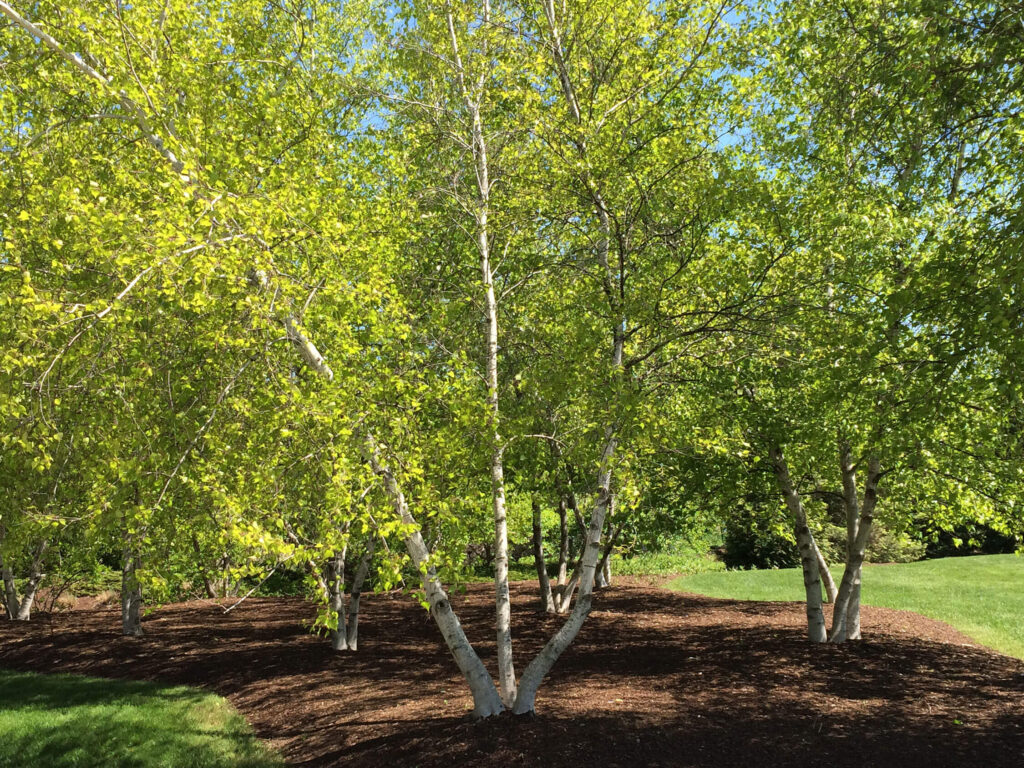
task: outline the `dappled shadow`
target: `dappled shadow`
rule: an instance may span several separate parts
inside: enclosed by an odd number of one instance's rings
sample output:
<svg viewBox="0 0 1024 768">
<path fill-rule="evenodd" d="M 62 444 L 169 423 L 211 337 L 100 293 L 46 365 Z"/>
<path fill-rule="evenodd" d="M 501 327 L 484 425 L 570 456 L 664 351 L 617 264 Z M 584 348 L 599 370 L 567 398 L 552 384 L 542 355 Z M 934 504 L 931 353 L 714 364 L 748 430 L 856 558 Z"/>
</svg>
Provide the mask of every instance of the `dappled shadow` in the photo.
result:
<svg viewBox="0 0 1024 768">
<path fill-rule="evenodd" d="M 0 673 L 0 766 L 22 766 L 120 768 L 144 768 L 160 766 L 202 766 L 206 768 L 269 768 L 278 763 L 223 702 L 201 691 L 180 686 L 170 688 L 147 682 L 102 680 L 60 675 L 29 675 Z"/>
<path fill-rule="evenodd" d="M 146 637 L 132 640 L 117 635 L 118 612 L 60 615 L 36 626 L 0 626 L 0 666 L 199 684 L 231 698 L 262 736 L 283 751 L 291 764 L 317 766 L 581 765 L 679 766 L 790 765 L 1017 766 L 1024 763 L 1024 663 L 970 645 L 946 625 L 899 612 L 864 608 L 865 641 L 838 646 L 809 644 L 803 637 L 803 607 L 790 603 L 748 603 L 685 595 L 630 584 L 598 593 L 591 618 L 541 690 L 536 719 L 503 718 L 478 725 L 464 721 L 471 701 L 429 615 L 410 598 L 394 594 L 366 596 L 358 653 L 336 653 L 305 629 L 314 608 L 296 599 L 249 600 L 226 616 L 215 606 L 200 604 L 166 606 L 145 620 Z M 534 585 L 513 585 L 516 662 L 519 673 L 563 620 L 537 613 Z M 469 636 L 493 673 L 495 651 L 490 585 L 474 585 L 452 600 Z"/>
</svg>

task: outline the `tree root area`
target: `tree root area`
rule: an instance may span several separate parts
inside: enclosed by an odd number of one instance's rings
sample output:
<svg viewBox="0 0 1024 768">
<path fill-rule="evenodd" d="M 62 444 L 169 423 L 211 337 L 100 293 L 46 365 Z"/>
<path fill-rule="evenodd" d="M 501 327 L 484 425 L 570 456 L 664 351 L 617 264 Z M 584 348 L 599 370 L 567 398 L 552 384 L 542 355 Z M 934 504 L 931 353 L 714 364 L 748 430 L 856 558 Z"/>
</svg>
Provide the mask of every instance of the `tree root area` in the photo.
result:
<svg viewBox="0 0 1024 768">
<path fill-rule="evenodd" d="M 328 641 L 307 632 L 315 609 L 297 598 L 250 599 L 225 616 L 217 604 L 200 602 L 162 606 L 144 618 L 145 637 L 122 638 L 119 611 L 108 609 L 40 615 L 30 623 L 0 623 L 0 667 L 185 683 L 223 694 L 248 718 L 255 730 L 294 766 L 475 766 L 496 767 L 790 766 L 1019 767 L 1024 765 L 1024 663 L 975 646 L 949 626 L 910 613 L 866 607 L 862 611 L 865 640 L 841 645 L 812 645 L 805 640 L 803 606 L 796 603 L 748 603 L 672 593 L 637 579 L 597 592 L 593 612 L 576 642 L 556 666 L 537 698 L 537 718 L 503 716 L 475 724 L 466 718 L 472 702 L 428 614 L 412 598 L 399 594 L 364 595 L 358 653 L 332 653 Z M 536 585 L 513 585 L 514 635 L 519 673 L 562 619 L 537 613 Z M 473 585 L 452 600 L 471 639 L 493 672 L 495 653 L 491 585 Z"/>
</svg>

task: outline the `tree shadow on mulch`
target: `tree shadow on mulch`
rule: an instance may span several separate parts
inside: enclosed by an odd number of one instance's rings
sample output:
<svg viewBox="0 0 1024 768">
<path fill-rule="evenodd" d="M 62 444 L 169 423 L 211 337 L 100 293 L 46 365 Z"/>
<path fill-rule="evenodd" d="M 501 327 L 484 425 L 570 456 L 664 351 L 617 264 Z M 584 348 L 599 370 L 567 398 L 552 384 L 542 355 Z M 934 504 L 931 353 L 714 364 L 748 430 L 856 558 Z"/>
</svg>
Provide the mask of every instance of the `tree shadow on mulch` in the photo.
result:
<svg viewBox="0 0 1024 768">
<path fill-rule="evenodd" d="M 974 646 L 948 626 L 904 612 L 864 608 L 865 641 L 838 646 L 812 645 L 803 638 L 801 605 L 788 603 L 747 603 L 672 593 L 632 583 L 598 593 L 592 618 L 541 689 L 536 719 L 504 717 L 479 724 L 465 721 L 471 702 L 428 614 L 408 597 L 392 594 L 365 597 L 359 652 L 338 654 L 304 628 L 314 611 L 307 603 L 286 599 L 249 600 L 227 616 L 215 605 L 195 603 L 163 607 L 146 619 L 144 639 L 120 638 L 117 611 L 59 613 L 32 624 L 0 626 L 0 667 L 191 683 L 226 695 L 291 764 L 307 766 L 629 766 L 927 766 L 1024 766 L 1024 663 Z M 534 586 L 524 583 L 513 587 L 517 671 L 521 671 L 562 619 L 537 613 Z M 452 601 L 486 664 L 493 667 L 494 645 L 491 587 L 476 584 Z"/>
</svg>

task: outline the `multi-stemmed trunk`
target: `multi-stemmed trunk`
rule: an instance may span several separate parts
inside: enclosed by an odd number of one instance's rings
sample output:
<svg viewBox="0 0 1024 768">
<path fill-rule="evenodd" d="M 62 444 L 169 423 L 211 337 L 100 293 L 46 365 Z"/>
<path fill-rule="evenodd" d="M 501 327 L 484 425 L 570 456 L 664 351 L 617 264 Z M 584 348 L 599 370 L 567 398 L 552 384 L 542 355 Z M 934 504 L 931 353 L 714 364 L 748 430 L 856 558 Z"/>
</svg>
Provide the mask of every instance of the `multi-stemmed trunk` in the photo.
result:
<svg viewBox="0 0 1024 768">
<path fill-rule="evenodd" d="M 793 521 L 801 558 L 801 563 L 804 579 L 808 638 L 813 642 L 826 642 L 827 635 L 822 603 L 822 595 L 818 561 L 816 553 L 817 548 L 810 530 L 801 498 L 791 479 L 783 453 L 780 447 L 776 445 L 771 448 L 771 463 L 778 484 Z"/>
<path fill-rule="evenodd" d="M 356 651 L 358 647 L 358 635 L 361 594 L 375 550 L 375 539 L 371 537 L 367 542 L 367 548 L 354 575 L 349 597 L 348 616 L 346 627 L 346 643 L 348 651 Z"/>
<path fill-rule="evenodd" d="M 527 667 L 519 682 L 517 695 L 512 710 L 514 714 L 526 714 L 534 711 L 537 692 L 544 678 L 561 655 L 575 639 L 591 610 L 594 582 L 601 552 L 600 540 L 611 499 L 612 464 L 618 441 L 614 427 L 608 425 L 605 432 L 605 440 L 598 477 L 598 494 L 592 511 L 590 526 L 587 533 L 580 573 L 579 592 L 574 605 L 562 627 L 547 643 Z M 621 353 L 621 338 L 616 339 L 617 352 Z M 621 363 L 621 354 L 617 357 Z"/>
<path fill-rule="evenodd" d="M 571 473 L 563 482 L 561 473 L 556 473 L 556 484 L 560 494 L 559 512 L 560 522 L 560 538 L 559 569 L 556 587 L 552 590 L 555 612 L 559 614 L 568 613 L 574 593 L 579 584 L 583 553 L 582 548 L 570 575 L 568 575 L 569 553 L 568 511 L 572 511 L 577 524 L 582 532 L 586 534 L 586 526 L 579 508 L 573 488 Z M 552 443 L 553 454 L 558 461 L 561 457 L 556 445 Z"/>
<path fill-rule="evenodd" d="M 844 499 L 847 517 L 847 560 L 833 611 L 833 621 L 828 640 L 834 643 L 860 638 L 860 597 L 861 573 L 872 526 L 877 499 L 878 483 L 881 477 L 880 461 L 876 458 L 869 458 L 865 485 L 863 503 L 858 500 L 856 485 L 856 476 L 849 445 L 840 443 L 840 467 L 843 479 Z"/>
<path fill-rule="evenodd" d="M 378 443 L 371 432 L 364 435 L 364 455 L 372 470 L 382 481 L 395 514 L 412 531 L 404 538 L 407 552 L 421 576 L 421 582 L 431 614 L 469 687 L 474 701 L 473 716 L 477 718 L 491 717 L 504 711 L 504 706 L 491 677 L 467 638 L 433 566 L 429 564 L 429 552 L 395 475 L 384 461 Z"/>
<path fill-rule="evenodd" d="M 347 606 L 346 607 L 344 576 L 347 548 L 343 548 L 337 552 L 327 561 L 327 578 L 322 580 L 321 587 L 327 591 L 329 609 L 332 619 L 336 622 L 335 628 L 331 630 L 331 640 L 332 648 L 337 651 L 356 651 L 358 647 L 358 635 L 361 594 L 375 549 L 375 540 L 371 538 L 367 541 L 366 550 L 354 574 Z"/>
<path fill-rule="evenodd" d="M 36 594 L 43 576 L 43 564 L 44 556 L 49 546 L 49 541 L 43 540 L 38 546 L 33 554 L 24 593 L 19 597 L 13 572 L 0 553 L 0 572 L 3 582 L 3 602 L 9 620 L 26 621 L 30 620 Z M 0 545 L 5 537 L 6 530 L 0 527 Z"/>
</svg>

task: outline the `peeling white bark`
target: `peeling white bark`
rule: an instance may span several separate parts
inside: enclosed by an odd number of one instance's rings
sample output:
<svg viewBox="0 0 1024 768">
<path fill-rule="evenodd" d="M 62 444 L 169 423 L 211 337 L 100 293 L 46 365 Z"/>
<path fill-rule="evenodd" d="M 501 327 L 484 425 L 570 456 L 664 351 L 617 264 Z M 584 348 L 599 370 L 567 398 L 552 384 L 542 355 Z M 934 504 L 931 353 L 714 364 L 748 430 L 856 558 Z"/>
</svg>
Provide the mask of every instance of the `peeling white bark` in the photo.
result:
<svg viewBox="0 0 1024 768">
<path fill-rule="evenodd" d="M 826 628 L 822 604 L 822 596 L 816 549 L 800 497 L 792 482 L 782 450 L 779 446 L 773 446 L 770 453 L 771 463 L 779 486 L 794 523 L 801 559 L 805 588 L 806 610 L 808 626 L 808 638 L 813 642 L 825 642 L 827 638 Z"/>
<path fill-rule="evenodd" d="M 9 620 L 16 621 L 29 621 L 39 585 L 43 577 L 43 558 L 49 546 L 49 541 L 42 540 L 34 553 L 24 593 L 19 599 L 14 573 L 0 555 L 0 572 L 4 584 L 3 597 L 3 604 Z M 0 544 L 2 544 L 6 530 L 0 526 Z"/>
<path fill-rule="evenodd" d="M 461 95 L 470 117 L 470 142 L 472 149 L 477 190 L 477 207 L 475 213 L 476 234 L 485 304 L 486 334 L 486 368 L 487 396 L 490 415 L 492 505 L 494 520 L 494 544 L 496 636 L 499 688 L 505 707 L 512 706 L 516 693 L 516 680 L 512 653 L 511 608 L 508 578 L 508 540 L 502 441 L 500 433 L 500 412 L 498 370 L 498 328 L 497 305 L 490 260 L 489 199 L 491 185 L 487 146 L 480 107 L 484 82 L 482 76 L 473 93 L 468 88 L 450 3 L 446 3 L 446 18 L 453 63 Z M 490 0 L 482 0 L 482 22 L 485 28 L 490 24 Z"/>
<path fill-rule="evenodd" d="M 849 444 L 840 439 L 839 450 L 839 460 L 843 489 L 843 495 L 847 526 L 846 562 L 850 563 L 853 559 L 859 528 L 860 509 L 856 481 L 856 473 Z M 841 617 L 845 625 L 846 639 L 860 639 L 860 574 L 858 569 L 845 615 Z"/>
<path fill-rule="evenodd" d="M 878 483 L 881 477 L 880 461 L 872 456 L 869 460 L 863 501 L 857 523 L 857 533 L 846 565 L 833 612 L 833 622 L 829 636 L 829 642 L 840 643 L 850 639 L 849 610 L 855 594 L 859 593 L 862 566 L 864 561 L 877 501 Z M 856 631 L 859 635 L 859 595 L 858 597 Z M 848 462 L 843 465 L 849 469 L 849 474 L 852 480 L 852 465 Z M 844 469 L 844 476 L 848 473 Z"/>
<path fill-rule="evenodd" d="M 815 554 L 818 565 L 819 575 L 825 589 L 825 603 L 834 603 L 838 590 L 828 565 L 815 540 L 814 545 Z"/>
<path fill-rule="evenodd" d="M 396 478 L 388 466 L 382 461 L 378 444 L 372 434 L 366 434 L 364 443 L 365 457 L 374 473 L 381 478 L 396 515 L 407 525 L 412 526 L 414 530 L 405 539 L 406 548 L 414 564 L 421 574 L 421 580 L 430 611 L 471 691 L 474 702 L 473 716 L 477 718 L 485 718 L 499 714 L 505 709 L 491 677 L 467 638 L 433 567 L 429 563 L 429 552 Z"/>
</svg>

